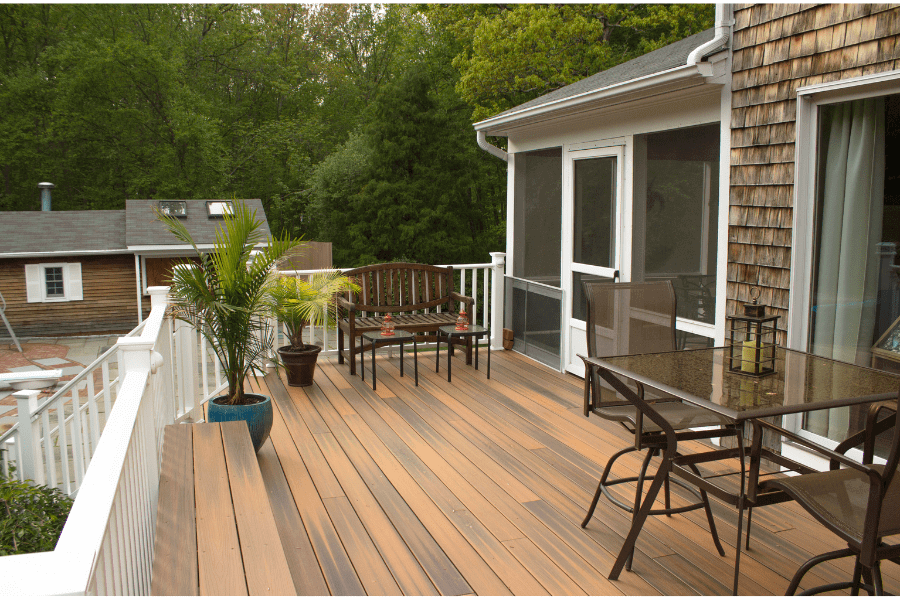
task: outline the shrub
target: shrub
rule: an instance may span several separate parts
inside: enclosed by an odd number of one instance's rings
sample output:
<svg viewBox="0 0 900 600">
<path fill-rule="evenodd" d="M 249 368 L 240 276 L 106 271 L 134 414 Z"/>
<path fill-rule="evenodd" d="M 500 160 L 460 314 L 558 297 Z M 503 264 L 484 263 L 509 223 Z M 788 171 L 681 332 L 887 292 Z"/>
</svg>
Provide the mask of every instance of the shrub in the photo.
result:
<svg viewBox="0 0 900 600">
<path fill-rule="evenodd" d="M 0 476 L 0 556 L 37 552 L 50 551 L 54 549 L 73 503 L 73 500 L 55 488 L 37 485 L 30 481 L 23 483 L 13 480 L 8 480 Z"/>
</svg>

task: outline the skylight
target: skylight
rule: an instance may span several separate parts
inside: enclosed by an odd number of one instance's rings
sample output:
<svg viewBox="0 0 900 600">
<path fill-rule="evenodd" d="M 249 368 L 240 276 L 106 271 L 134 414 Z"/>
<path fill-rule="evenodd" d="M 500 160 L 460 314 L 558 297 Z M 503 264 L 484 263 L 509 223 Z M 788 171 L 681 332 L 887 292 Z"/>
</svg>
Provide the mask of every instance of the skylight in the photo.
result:
<svg viewBox="0 0 900 600">
<path fill-rule="evenodd" d="M 160 201 L 158 204 L 159 210 L 163 215 L 181 218 L 186 218 L 187 214 L 186 205 L 186 201 Z"/>
<path fill-rule="evenodd" d="M 233 206 L 233 201 L 207 201 L 206 205 L 209 218 L 221 218 L 226 214 L 230 215 L 234 213 Z"/>
</svg>

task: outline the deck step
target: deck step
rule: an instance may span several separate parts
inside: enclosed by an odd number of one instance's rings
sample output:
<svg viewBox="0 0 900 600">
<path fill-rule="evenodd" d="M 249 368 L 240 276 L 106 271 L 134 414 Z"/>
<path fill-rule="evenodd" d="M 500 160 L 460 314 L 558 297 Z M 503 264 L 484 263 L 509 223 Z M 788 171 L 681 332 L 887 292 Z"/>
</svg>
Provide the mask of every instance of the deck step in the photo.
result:
<svg viewBox="0 0 900 600">
<path fill-rule="evenodd" d="M 162 458 L 151 591 L 154 595 L 296 595 L 287 560 L 275 524 L 275 520 L 246 424 L 239 421 L 227 423 L 209 423 L 166 426 Z"/>
</svg>

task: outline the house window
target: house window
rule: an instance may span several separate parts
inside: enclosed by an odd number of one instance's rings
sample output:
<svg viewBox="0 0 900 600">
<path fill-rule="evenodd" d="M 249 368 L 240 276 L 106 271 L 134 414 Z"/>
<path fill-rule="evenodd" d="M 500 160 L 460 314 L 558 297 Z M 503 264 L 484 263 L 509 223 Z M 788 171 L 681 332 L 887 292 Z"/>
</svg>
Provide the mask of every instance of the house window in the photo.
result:
<svg viewBox="0 0 900 600">
<path fill-rule="evenodd" d="M 65 297 L 63 278 L 63 266 L 55 266 L 53 267 L 44 267 L 45 291 L 45 297 L 57 299 Z"/>
<path fill-rule="evenodd" d="M 227 214 L 232 215 L 234 211 L 233 201 L 207 201 L 206 205 L 209 218 L 222 218 Z"/>
<path fill-rule="evenodd" d="M 53 263 L 51 264 L 30 264 L 25 266 L 26 299 L 28 303 L 47 302 L 59 302 L 83 300 L 82 277 L 81 263 Z"/>
</svg>

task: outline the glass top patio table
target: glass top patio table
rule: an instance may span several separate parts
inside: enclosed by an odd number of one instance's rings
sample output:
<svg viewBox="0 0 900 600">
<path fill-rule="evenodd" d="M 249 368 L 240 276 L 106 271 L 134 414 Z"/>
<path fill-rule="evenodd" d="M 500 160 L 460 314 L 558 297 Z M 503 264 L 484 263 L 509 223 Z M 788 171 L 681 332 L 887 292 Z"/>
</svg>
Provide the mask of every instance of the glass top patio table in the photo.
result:
<svg viewBox="0 0 900 600">
<path fill-rule="evenodd" d="M 728 367 L 728 349 L 723 347 L 691 350 L 585 359 L 590 363 L 658 390 L 739 421 L 756 418 L 859 404 L 897 397 L 900 386 L 900 376 L 857 365 L 824 358 L 802 352 L 776 347 L 775 373 L 761 378 L 730 371 Z"/>
</svg>

